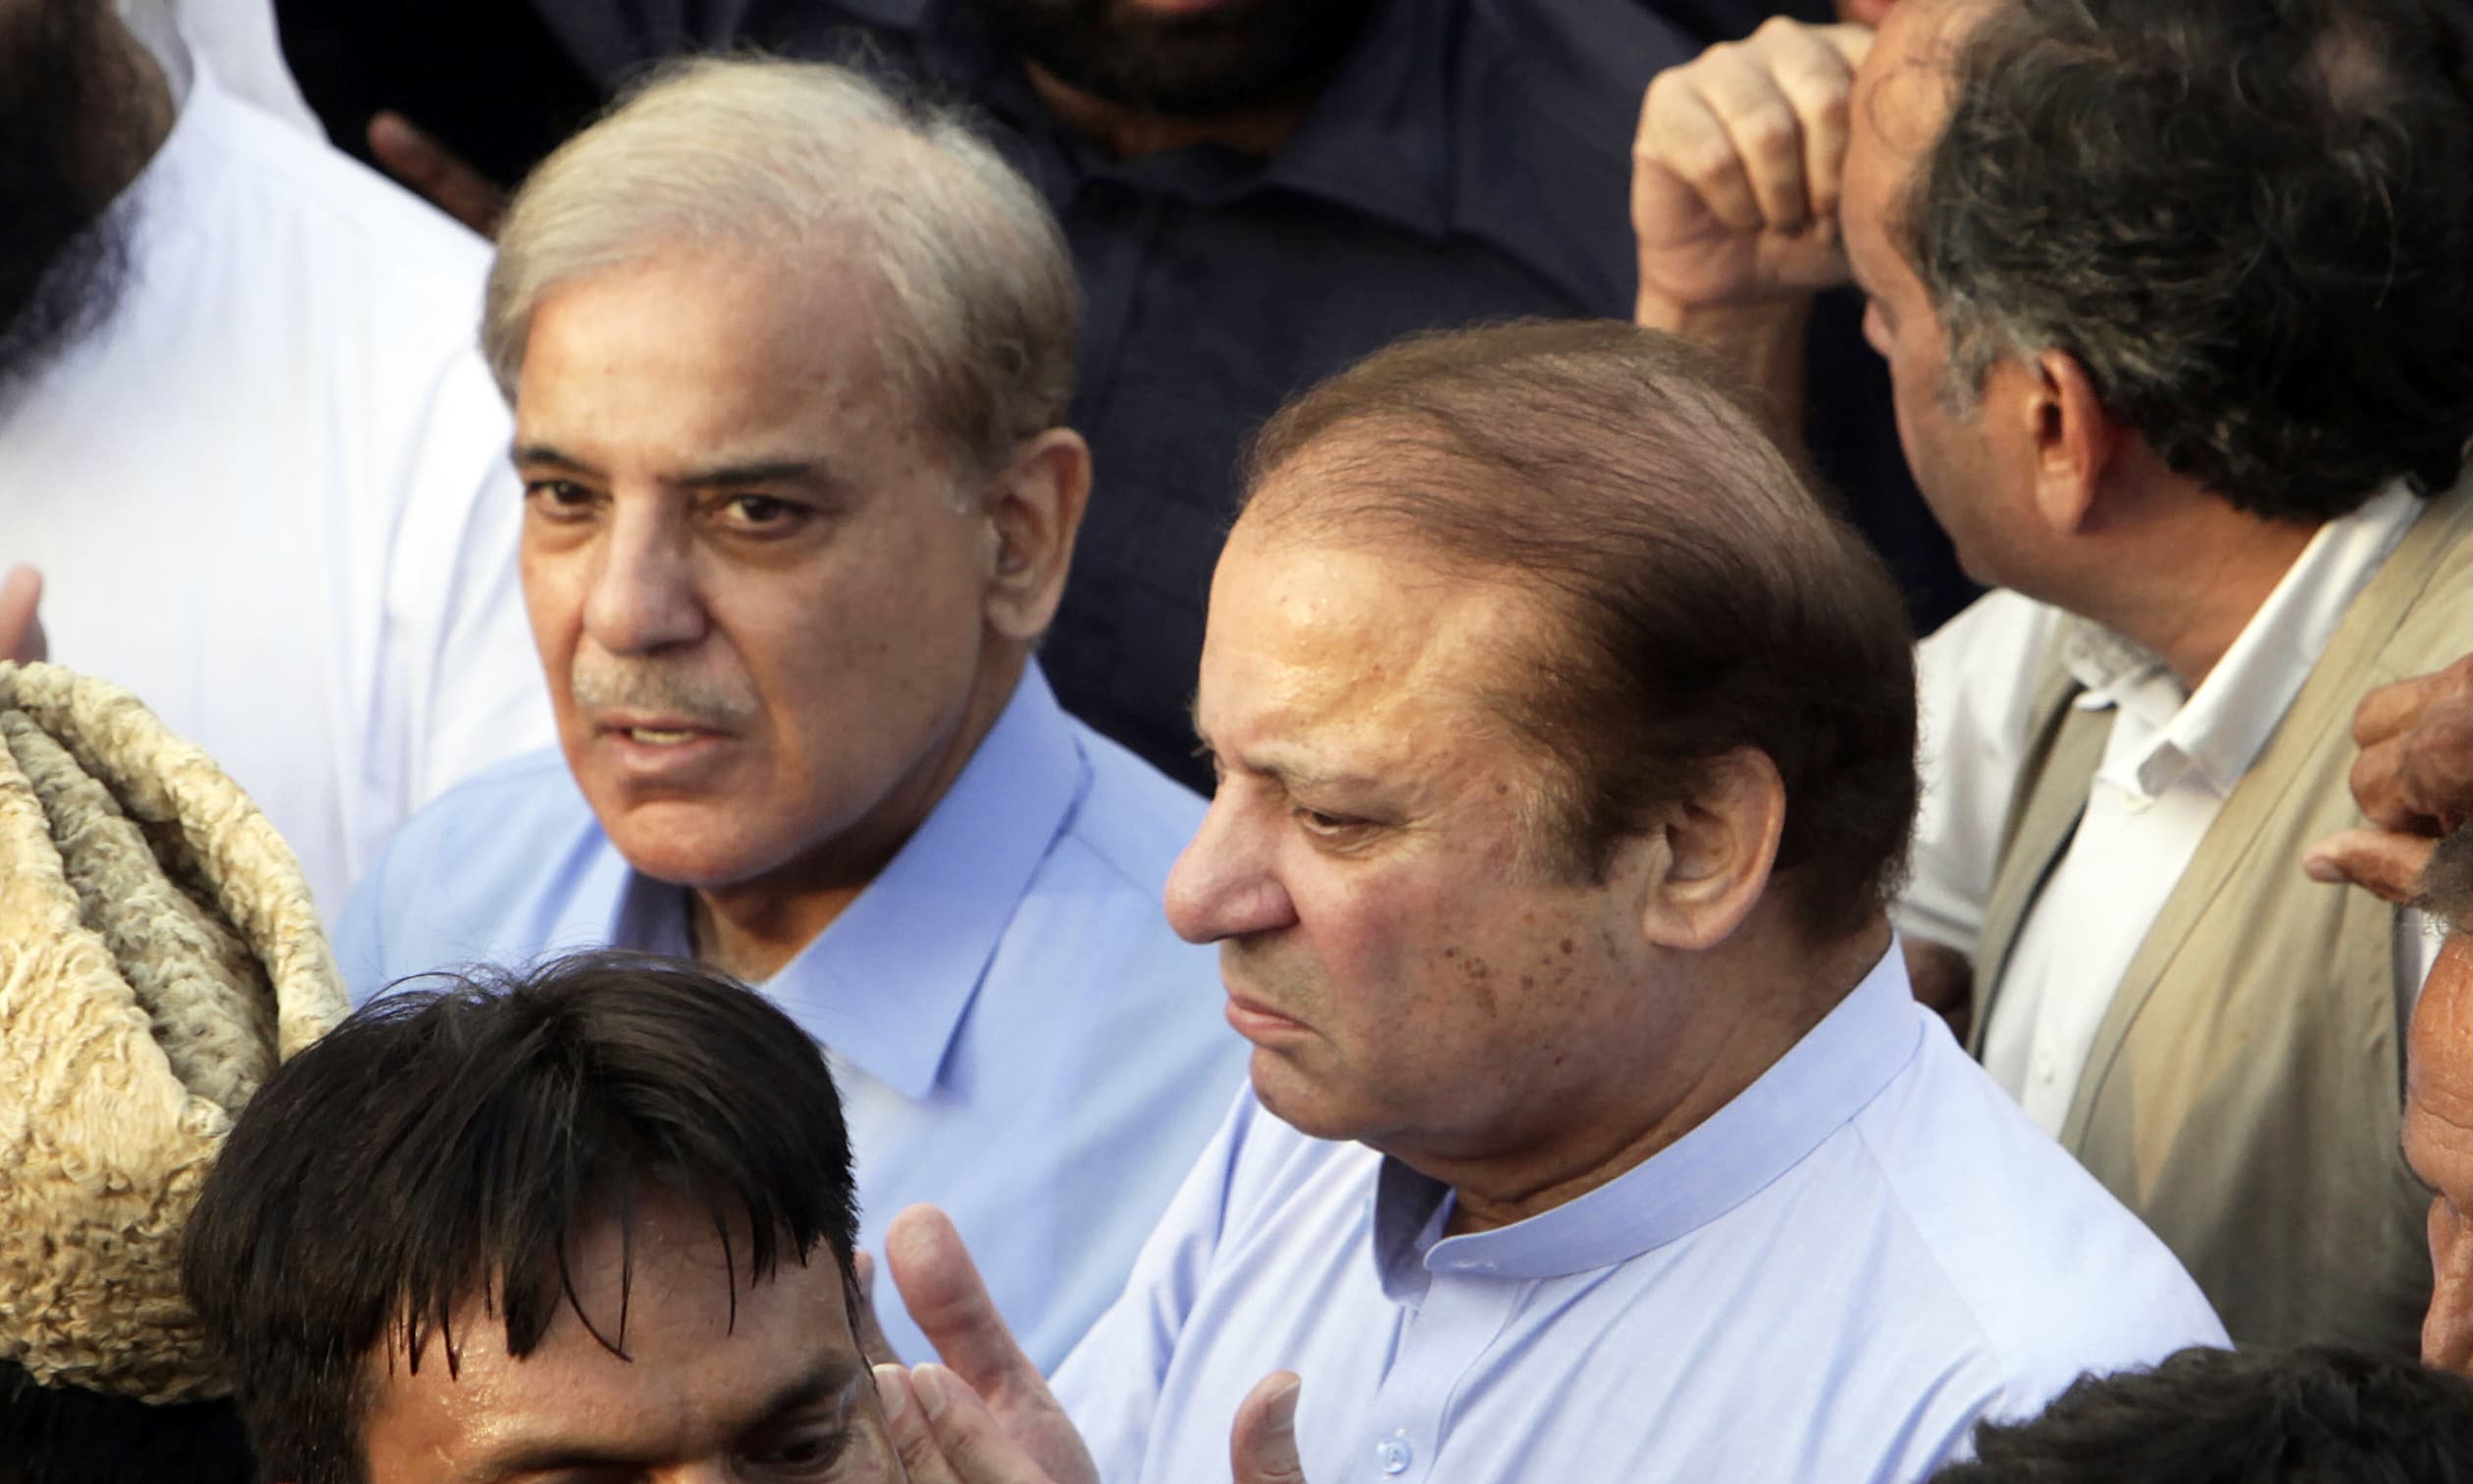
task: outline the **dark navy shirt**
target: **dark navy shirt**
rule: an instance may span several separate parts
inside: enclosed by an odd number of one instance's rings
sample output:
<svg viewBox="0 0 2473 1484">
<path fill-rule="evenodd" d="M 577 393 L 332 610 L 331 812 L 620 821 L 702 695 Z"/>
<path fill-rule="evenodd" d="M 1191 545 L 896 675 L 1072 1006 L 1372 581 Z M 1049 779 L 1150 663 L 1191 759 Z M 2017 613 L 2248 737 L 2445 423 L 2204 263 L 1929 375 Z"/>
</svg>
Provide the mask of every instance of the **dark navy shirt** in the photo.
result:
<svg viewBox="0 0 2473 1484">
<path fill-rule="evenodd" d="M 751 43 L 793 55 L 875 59 L 983 110 L 1000 143 L 1053 204 L 1069 239 L 1084 296 L 1072 421 L 1096 449 L 1097 481 L 1061 609 L 1041 657 L 1066 707 L 1168 772 L 1209 789 L 1188 723 L 1211 576 L 1232 510 L 1244 442 L 1281 401 L 1406 333 L 1526 315 L 1629 317 L 1636 281 L 1628 210 L 1629 145 L 1648 78 L 1785 8 L 1827 12 L 1827 0 L 1788 8 L 1764 0 L 1401 0 L 1379 6 L 1294 136 L 1268 161 L 1207 145 L 1115 161 L 1052 119 L 973 0 L 537 0 L 582 61 L 609 81 L 671 50 Z M 1956 607 L 1955 569 L 1898 460 L 1883 373 L 1860 339 L 1851 304 L 1826 310 L 1814 332 L 1815 453 L 1932 621 Z"/>
</svg>

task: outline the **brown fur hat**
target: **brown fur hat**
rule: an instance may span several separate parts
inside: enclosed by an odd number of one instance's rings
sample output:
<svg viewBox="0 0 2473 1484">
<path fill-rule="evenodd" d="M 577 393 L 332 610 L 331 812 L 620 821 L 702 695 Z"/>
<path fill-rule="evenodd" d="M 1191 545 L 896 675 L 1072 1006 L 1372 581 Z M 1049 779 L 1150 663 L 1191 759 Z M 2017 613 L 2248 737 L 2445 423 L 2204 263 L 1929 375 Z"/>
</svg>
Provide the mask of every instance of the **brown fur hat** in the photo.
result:
<svg viewBox="0 0 2473 1484">
<path fill-rule="evenodd" d="M 308 888 L 291 851 L 244 793 L 200 749 L 176 738 L 128 691 L 53 666 L 0 664 L 0 1358 L 17 1362 L 36 1381 L 161 1403 L 212 1398 L 228 1390 L 180 1293 L 177 1246 L 189 1209 L 238 1108 L 279 1062 L 338 1023 L 348 1006 Z"/>
</svg>

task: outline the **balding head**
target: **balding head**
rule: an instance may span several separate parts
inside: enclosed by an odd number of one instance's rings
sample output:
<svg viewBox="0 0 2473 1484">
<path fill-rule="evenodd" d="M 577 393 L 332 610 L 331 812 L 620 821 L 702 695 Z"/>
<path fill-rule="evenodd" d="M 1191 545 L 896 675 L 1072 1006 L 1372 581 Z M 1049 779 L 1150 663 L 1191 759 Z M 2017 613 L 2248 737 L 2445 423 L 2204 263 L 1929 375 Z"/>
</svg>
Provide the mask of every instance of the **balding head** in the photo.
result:
<svg viewBox="0 0 2473 1484">
<path fill-rule="evenodd" d="M 1374 356 L 1282 410 L 1254 446 L 1241 537 L 1358 546 L 1512 590 L 1535 619 L 1502 641 L 1491 701 L 1500 721 L 1542 761 L 1539 837 L 1561 869 L 1592 874 L 1648 811 L 1689 793 L 1701 764 L 1743 747 L 1774 761 L 1786 789 L 1787 814 L 1777 859 L 1808 932 L 1833 940 L 1874 917 L 1901 865 L 1915 794 L 1911 640 L 1897 591 L 1861 539 L 1815 496 L 1715 363 L 1676 341 L 1616 324 L 1528 324 L 1413 339 Z"/>
</svg>

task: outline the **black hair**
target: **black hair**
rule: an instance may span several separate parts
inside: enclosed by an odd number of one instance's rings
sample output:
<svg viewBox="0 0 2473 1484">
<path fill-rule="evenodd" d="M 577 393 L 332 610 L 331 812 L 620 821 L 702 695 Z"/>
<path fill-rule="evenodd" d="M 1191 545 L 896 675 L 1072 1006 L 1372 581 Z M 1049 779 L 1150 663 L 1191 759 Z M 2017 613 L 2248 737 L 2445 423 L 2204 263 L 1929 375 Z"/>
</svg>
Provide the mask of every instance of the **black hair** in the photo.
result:
<svg viewBox="0 0 2473 1484">
<path fill-rule="evenodd" d="M 2170 468 L 2257 517 L 2311 522 L 2348 514 L 2396 476 L 2424 494 L 2455 483 L 2473 416 L 2473 20 L 2460 0 L 2017 0 L 1971 26 L 1955 42 L 1949 123 L 1915 178 L 1905 214 L 1914 264 L 1951 337 L 1953 390 L 1962 400 L 1998 357 L 2058 347 L 2081 363 L 2106 409 L 2134 429 Z"/>
<path fill-rule="evenodd" d="M 478 1311 L 502 1324 L 509 1356 L 529 1355 L 566 1305 L 604 1347 L 624 1356 L 626 1316 L 584 1313 L 567 1263 L 584 1233 L 613 1218 L 632 1236 L 639 1199 L 668 1194 L 708 1209 L 733 1271 L 762 1281 L 786 1256 L 803 1265 L 821 1241 L 850 1286 L 856 1220 L 850 1151 L 838 1097 L 819 1049 L 796 1023 L 754 991 L 692 963 L 599 951 L 530 969 L 438 977 L 377 1000 L 278 1070 L 243 1110 L 203 1191 L 183 1243 L 183 1286 L 227 1364 L 265 1477 L 304 1484 L 359 1484 L 365 1471 L 359 1430 L 381 1348 L 417 1369 L 433 1339 L 450 1369 L 458 1362 L 454 1317 Z"/>
<path fill-rule="evenodd" d="M 2473 1381 L 2423 1367 L 2399 1356 L 2320 1345 L 2282 1353 L 2186 1349 L 2152 1368 L 2080 1379 L 2034 1420 L 1979 1427 L 1976 1459 L 1942 1469 L 1932 1484 L 2473 1484 Z"/>
</svg>

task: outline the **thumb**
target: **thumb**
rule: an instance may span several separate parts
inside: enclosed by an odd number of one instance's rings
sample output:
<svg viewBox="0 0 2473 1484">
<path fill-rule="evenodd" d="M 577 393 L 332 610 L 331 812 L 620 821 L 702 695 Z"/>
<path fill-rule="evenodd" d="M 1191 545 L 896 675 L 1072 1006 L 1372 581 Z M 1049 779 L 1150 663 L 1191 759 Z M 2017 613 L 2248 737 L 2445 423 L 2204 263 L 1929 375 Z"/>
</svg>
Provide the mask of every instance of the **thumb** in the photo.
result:
<svg viewBox="0 0 2473 1484">
<path fill-rule="evenodd" d="M 1295 1411 L 1301 1389 L 1301 1380 L 1294 1372 L 1280 1371 L 1262 1379 L 1239 1405 L 1232 1427 L 1230 1444 L 1233 1484 L 1306 1484 L 1295 1435 Z"/>
<path fill-rule="evenodd" d="M 2311 845 L 2304 854 L 2303 869 L 2311 879 L 2325 883 L 2356 885 L 2391 902 L 2409 906 L 2418 892 L 2421 873 L 2438 842 L 2426 836 L 2364 828 L 2338 833 Z"/>
<path fill-rule="evenodd" d="M 37 610 L 42 588 L 41 575 L 31 566 L 18 566 L 0 577 L 0 661 L 36 662 L 46 658 L 46 644 Z"/>
</svg>

